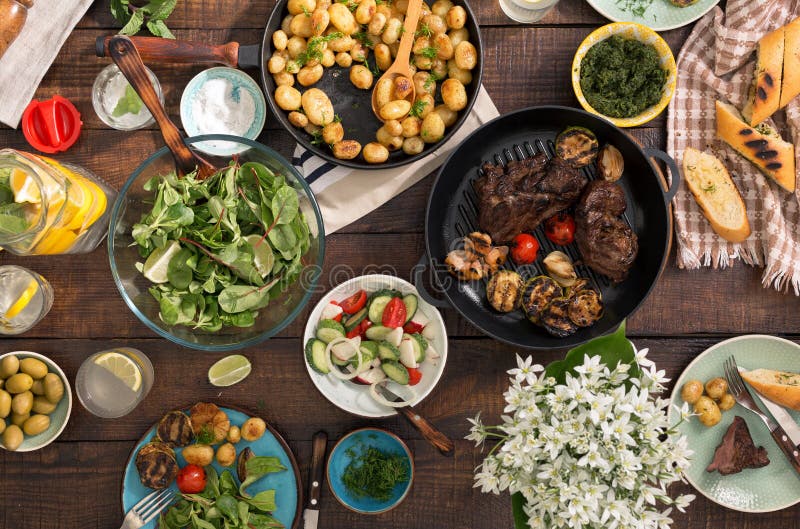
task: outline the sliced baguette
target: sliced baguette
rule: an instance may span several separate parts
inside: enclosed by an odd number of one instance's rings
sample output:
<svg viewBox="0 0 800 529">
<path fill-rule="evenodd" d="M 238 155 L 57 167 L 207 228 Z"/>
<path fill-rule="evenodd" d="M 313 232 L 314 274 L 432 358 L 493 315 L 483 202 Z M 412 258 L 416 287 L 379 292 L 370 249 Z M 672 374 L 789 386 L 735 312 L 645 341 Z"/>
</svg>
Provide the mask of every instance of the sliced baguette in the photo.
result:
<svg viewBox="0 0 800 529">
<path fill-rule="evenodd" d="M 783 73 L 782 78 L 780 102 L 780 108 L 784 107 L 793 99 L 800 94 L 800 18 L 793 21 L 785 27 L 784 40 Z"/>
<path fill-rule="evenodd" d="M 762 395 L 778 404 L 800 411 L 800 374 L 764 369 L 755 370 L 741 373 L 742 378 L 754 388 Z"/>
<path fill-rule="evenodd" d="M 692 148 L 686 148 L 683 154 L 683 170 L 685 179 L 689 188 L 715 232 L 722 238 L 735 243 L 742 242 L 750 235 L 751 231 L 744 202 L 738 190 L 721 160 L 714 156 Z"/>
<path fill-rule="evenodd" d="M 717 136 L 755 165 L 761 172 L 772 178 L 781 186 L 790 192 L 794 192 L 796 179 L 795 170 L 794 146 L 790 143 L 783 140 L 778 133 L 766 125 L 762 124 L 754 128 L 743 122 L 738 111 L 732 105 L 716 100 L 716 112 Z"/>
<path fill-rule="evenodd" d="M 753 82 L 751 86 L 747 103 L 742 112 L 745 119 L 752 127 L 761 123 L 779 109 L 780 105 L 784 54 L 784 28 L 782 27 L 761 38 L 758 43 L 756 66 Z"/>
</svg>

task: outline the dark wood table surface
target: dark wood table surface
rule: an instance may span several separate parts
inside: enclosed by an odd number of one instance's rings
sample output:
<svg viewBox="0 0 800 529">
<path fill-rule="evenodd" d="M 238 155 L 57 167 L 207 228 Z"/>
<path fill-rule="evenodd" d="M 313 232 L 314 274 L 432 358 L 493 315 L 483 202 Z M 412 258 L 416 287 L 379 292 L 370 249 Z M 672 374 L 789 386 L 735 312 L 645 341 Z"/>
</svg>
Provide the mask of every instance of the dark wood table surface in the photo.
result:
<svg viewBox="0 0 800 529">
<path fill-rule="evenodd" d="M 45 320 L 22 337 L 0 339 L 0 353 L 26 349 L 48 355 L 62 367 L 72 382 L 82 360 L 96 351 L 123 345 L 139 348 L 149 356 L 155 368 L 155 383 L 149 395 L 133 413 L 118 420 L 103 420 L 90 415 L 76 400 L 69 424 L 56 442 L 32 454 L 0 451 L 0 527 L 8 529 L 117 528 L 121 521 L 120 488 L 124 464 L 137 439 L 167 410 L 202 399 L 234 403 L 261 414 L 283 434 L 299 460 L 304 480 L 308 470 L 312 434 L 325 428 L 333 441 L 353 428 L 370 425 L 389 429 L 408 441 L 415 455 L 417 474 L 410 495 L 398 509 L 377 517 L 357 516 L 338 504 L 326 486 L 323 490 L 320 528 L 416 528 L 491 529 L 512 526 L 509 496 L 482 495 L 473 485 L 473 472 L 483 453 L 463 438 L 468 432 L 467 418 L 481 410 L 489 422 L 499 420 L 507 381 L 506 370 L 515 365 L 515 349 L 482 336 L 453 310 L 443 310 L 450 339 L 450 356 L 442 380 L 419 409 L 457 443 L 455 457 L 444 458 L 401 418 L 371 421 L 348 415 L 331 404 L 311 386 L 305 369 L 300 339 L 307 315 L 321 294 L 316 294 L 300 317 L 276 338 L 242 351 L 253 362 L 253 372 L 245 381 L 230 388 L 213 388 L 206 380 L 207 368 L 225 353 L 204 353 L 182 348 L 156 336 L 126 308 L 111 278 L 105 245 L 86 255 L 20 258 L 0 252 L 0 263 L 25 265 L 43 274 L 55 288 L 55 304 Z M 710 345 L 732 336 L 757 332 L 800 339 L 800 303 L 795 296 L 761 288 L 760 271 L 738 263 L 726 270 L 678 270 L 673 251 L 666 269 L 650 297 L 629 321 L 629 334 L 638 347 L 650 347 L 651 357 L 674 379 L 691 360 Z M 539 25 L 522 27 L 506 18 L 495 0 L 472 0 L 482 28 L 486 57 L 484 83 L 501 113 L 536 104 L 577 105 L 570 86 L 569 72 L 574 50 L 589 32 L 607 22 L 582 0 L 564 0 Z M 128 133 L 108 129 L 96 116 L 91 106 L 91 84 L 108 60 L 94 58 L 94 38 L 116 31 L 107 0 L 95 2 L 68 40 L 38 90 L 38 99 L 60 94 L 71 99 L 82 114 L 85 128 L 76 146 L 58 158 L 85 166 L 118 188 L 141 161 L 162 145 L 159 133 L 152 129 Z M 381 270 L 407 279 L 424 246 L 424 209 L 433 178 L 428 177 L 379 209 L 328 238 L 322 282 L 326 290 L 340 281 L 328 277 L 335 266 L 354 275 Z M 184 1 L 180 1 L 168 24 L 179 38 L 218 43 L 234 40 L 246 44 L 259 42 L 274 0 Z M 795 529 L 800 522 L 800 506 L 769 514 L 744 514 L 720 507 L 699 495 L 686 514 L 675 513 L 675 528 Z M 163 84 L 168 112 L 178 121 L 178 103 L 185 84 L 202 66 L 151 66 Z M 665 116 L 630 132 L 646 146 L 665 148 Z M 294 147 L 291 137 L 270 118 L 259 140 L 289 156 Z M 20 131 L 1 128 L 0 145 L 30 150 Z M 662 33 L 676 55 L 692 26 Z M 547 363 L 562 353 L 537 354 L 536 362 Z"/>
</svg>

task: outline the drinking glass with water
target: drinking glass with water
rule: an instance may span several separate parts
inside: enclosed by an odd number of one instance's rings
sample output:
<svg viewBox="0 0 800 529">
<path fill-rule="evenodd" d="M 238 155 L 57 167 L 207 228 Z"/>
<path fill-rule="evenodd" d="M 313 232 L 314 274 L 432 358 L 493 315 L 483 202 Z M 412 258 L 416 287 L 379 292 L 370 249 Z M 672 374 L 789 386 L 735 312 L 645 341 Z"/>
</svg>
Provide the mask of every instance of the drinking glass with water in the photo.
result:
<svg viewBox="0 0 800 529">
<path fill-rule="evenodd" d="M 15 335 L 25 332 L 42 320 L 52 307 L 53 299 L 53 289 L 47 280 L 40 275 L 24 267 L 12 265 L 0 266 L 0 335 Z"/>
<path fill-rule="evenodd" d="M 557 4 L 559 0 L 499 0 L 500 7 L 509 18 L 521 23 L 532 23 L 540 20 Z"/>
<path fill-rule="evenodd" d="M 92 355 L 83 362 L 77 373 L 75 387 L 78 398 L 83 406 L 94 415 L 104 418 L 116 418 L 128 414 L 145 398 L 152 386 L 154 377 L 152 364 L 144 353 L 134 348 L 123 347 L 99 352 Z"/>
</svg>

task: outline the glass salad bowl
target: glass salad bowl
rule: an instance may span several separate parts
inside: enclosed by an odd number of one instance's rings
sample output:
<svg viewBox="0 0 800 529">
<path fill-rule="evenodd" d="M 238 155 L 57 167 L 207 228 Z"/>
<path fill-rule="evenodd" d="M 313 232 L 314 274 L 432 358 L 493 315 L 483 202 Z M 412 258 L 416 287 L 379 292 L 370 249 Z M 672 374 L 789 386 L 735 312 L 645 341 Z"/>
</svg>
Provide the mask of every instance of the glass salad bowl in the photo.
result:
<svg viewBox="0 0 800 529">
<path fill-rule="evenodd" d="M 204 188 L 208 195 L 193 192 L 202 182 L 174 176 L 175 162 L 166 146 L 149 157 L 133 173 L 123 187 L 113 207 L 108 237 L 108 249 L 112 276 L 125 302 L 138 318 L 159 335 L 185 347 L 209 351 L 231 350 L 253 345 L 278 333 L 297 317 L 310 298 L 321 273 L 324 256 L 324 225 L 317 202 L 307 183 L 279 153 L 255 141 L 229 135 L 206 135 L 187 139 L 188 146 L 205 141 L 223 141 L 239 145 L 240 154 L 235 156 L 237 175 L 228 180 L 223 176 Z M 227 173 L 233 158 L 203 155 L 211 164 Z"/>
</svg>

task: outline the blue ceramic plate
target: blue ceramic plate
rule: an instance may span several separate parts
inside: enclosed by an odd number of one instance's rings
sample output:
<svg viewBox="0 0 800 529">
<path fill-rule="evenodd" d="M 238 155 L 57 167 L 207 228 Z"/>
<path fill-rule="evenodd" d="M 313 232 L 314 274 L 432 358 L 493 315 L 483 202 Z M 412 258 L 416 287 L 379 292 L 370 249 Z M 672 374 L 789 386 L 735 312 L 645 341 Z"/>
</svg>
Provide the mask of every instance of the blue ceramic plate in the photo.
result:
<svg viewBox="0 0 800 529">
<path fill-rule="evenodd" d="M 331 490 L 339 502 L 349 509 L 362 514 L 378 514 L 391 510 L 402 502 L 409 492 L 414 476 L 414 466 L 412 454 L 405 443 L 397 436 L 387 431 L 375 428 L 363 428 L 349 433 L 337 442 L 330 454 L 327 465 L 327 480 Z M 346 488 L 342 480 L 342 475 L 353 458 L 347 453 L 351 447 L 357 452 L 368 447 L 374 447 L 385 453 L 398 453 L 404 455 L 408 461 L 410 472 L 409 480 L 404 483 L 398 483 L 395 487 L 389 500 L 380 501 L 367 497 L 357 497 Z"/>
<path fill-rule="evenodd" d="M 737 404 L 731 409 L 722 413 L 721 422 L 712 427 L 705 427 L 695 416 L 679 426 L 680 433 L 687 436 L 689 446 L 694 452 L 692 464 L 685 477 L 700 493 L 720 505 L 742 512 L 769 512 L 783 509 L 800 502 L 800 478 L 773 439 L 764 423 L 752 412 Z M 704 383 L 712 378 L 724 376 L 723 361 L 733 354 L 739 367 L 749 370 L 762 368 L 796 372 L 800 372 L 800 346 L 787 340 L 765 335 L 745 335 L 718 343 L 700 354 L 685 370 L 677 381 L 671 397 L 670 416 L 671 425 L 678 421 L 678 415 L 673 405 L 682 406 L 680 390 L 687 381 L 695 379 Z M 756 446 L 763 446 L 767 451 L 770 463 L 763 468 L 745 469 L 739 473 L 724 476 L 716 472 L 706 472 L 707 465 L 712 461 L 715 450 L 736 415 L 745 420 Z M 787 410 L 796 421 L 800 420 L 800 413 Z"/>
<path fill-rule="evenodd" d="M 273 514 L 287 529 L 298 527 L 300 519 L 301 493 L 299 471 L 295 459 L 288 446 L 280 435 L 268 424 L 266 433 L 254 443 L 243 440 L 236 444 L 237 455 L 248 445 L 256 455 L 278 457 L 287 470 L 265 476 L 247 489 L 250 493 L 255 494 L 264 490 L 275 489 L 277 509 Z M 135 465 L 135 457 L 141 447 L 155 436 L 155 424 L 137 444 L 129 457 L 125 470 L 122 487 L 122 504 L 124 513 L 153 490 L 141 484 Z M 231 408 L 221 407 L 227 414 L 232 425 L 241 425 L 250 415 Z M 220 473 L 226 469 L 236 475 L 235 465 L 224 469 L 215 460 L 213 466 Z M 183 467 L 186 463 L 181 454 L 181 448 L 175 450 L 179 466 Z M 142 528 L 144 529 L 155 529 L 157 518 Z M 177 492 L 177 485 L 173 482 L 171 488 Z"/>
</svg>

